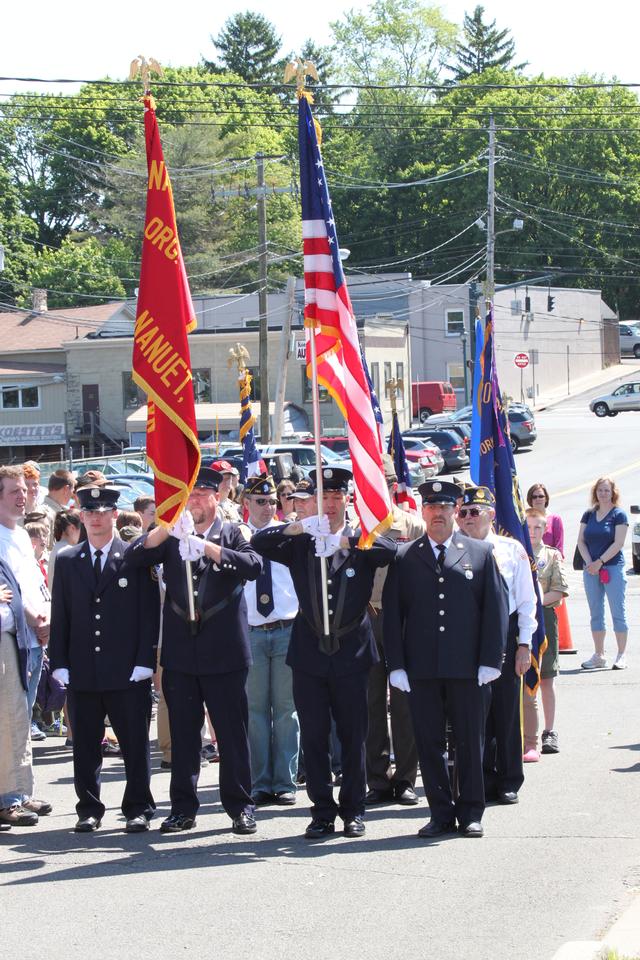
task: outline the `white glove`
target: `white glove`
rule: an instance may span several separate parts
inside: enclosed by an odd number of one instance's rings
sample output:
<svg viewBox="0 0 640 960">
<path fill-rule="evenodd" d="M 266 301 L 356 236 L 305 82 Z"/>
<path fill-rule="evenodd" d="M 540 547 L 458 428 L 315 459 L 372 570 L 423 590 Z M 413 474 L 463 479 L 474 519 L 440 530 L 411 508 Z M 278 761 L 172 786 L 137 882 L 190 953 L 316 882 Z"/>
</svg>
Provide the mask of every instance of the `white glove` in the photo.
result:
<svg viewBox="0 0 640 960">
<path fill-rule="evenodd" d="M 181 514 L 176 522 L 170 532 L 171 536 L 181 540 L 194 533 L 195 528 L 192 515 L 189 510 L 185 509 Z"/>
<path fill-rule="evenodd" d="M 485 666 L 479 666 L 478 671 L 478 685 L 481 686 L 494 681 L 500 676 L 501 671 L 496 668 Z"/>
<path fill-rule="evenodd" d="M 199 560 L 204 556 L 206 541 L 194 535 L 189 535 L 179 540 L 179 551 L 181 559 L 185 561 L 195 561 Z"/>
<path fill-rule="evenodd" d="M 398 669 L 390 672 L 389 681 L 392 686 L 404 692 L 410 692 L 410 686 L 407 673 L 402 669 Z"/>
<path fill-rule="evenodd" d="M 58 668 L 52 672 L 52 677 L 61 684 L 65 687 L 69 685 L 69 670 L 66 668 Z"/>
<path fill-rule="evenodd" d="M 154 671 L 150 668 L 141 666 L 134 666 L 133 672 L 129 679 L 133 682 L 137 682 L 149 679 L 153 676 Z"/>
<path fill-rule="evenodd" d="M 330 534 L 326 536 L 315 536 L 315 553 L 317 557 L 327 558 L 333 556 L 340 548 L 341 534 Z"/>
<path fill-rule="evenodd" d="M 329 521 L 327 516 L 319 517 L 313 514 L 313 516 L 301 518 L 298 522 L 302 525 L 304 532 L 314 537 L 321 536 L 327 536 L 331 533 L 330 528 Z"/>
</svg>

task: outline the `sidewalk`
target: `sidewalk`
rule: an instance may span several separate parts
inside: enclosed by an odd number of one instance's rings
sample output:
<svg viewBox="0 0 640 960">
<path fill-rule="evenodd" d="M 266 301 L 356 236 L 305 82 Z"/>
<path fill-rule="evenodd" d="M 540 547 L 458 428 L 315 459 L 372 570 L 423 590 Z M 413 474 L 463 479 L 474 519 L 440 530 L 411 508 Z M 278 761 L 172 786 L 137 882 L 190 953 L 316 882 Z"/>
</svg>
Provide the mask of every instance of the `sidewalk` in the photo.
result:
<svg viewBox="0 0 640 960">
<path fill-rule="evenodd" d="M 632 363 L 621 363 L 606 368 L 588 376 L 574 381 L 571 385 L 571 393 L 568 395 L 564 385 L 539 397 L 533 409 L 536 413 L 549 409 L 566 400 L 578 397 L 583 393 L 598 387 L 610 384 L 617 380 L 622 381 L 640 376 L 640 363 L 634 362 Z"/>
<path fill-rule="evenodd" d="M 613 925 L 601 941 L 576 941 L 564 943 L 554 956 L 552 960 L 599 960 L 608 956 L 609 951 L 613 952 L 617 960 L 637 960 L 640 956 L 640 897 L 637 890 L 631 904 L 623 914 Z"/>
</svg>

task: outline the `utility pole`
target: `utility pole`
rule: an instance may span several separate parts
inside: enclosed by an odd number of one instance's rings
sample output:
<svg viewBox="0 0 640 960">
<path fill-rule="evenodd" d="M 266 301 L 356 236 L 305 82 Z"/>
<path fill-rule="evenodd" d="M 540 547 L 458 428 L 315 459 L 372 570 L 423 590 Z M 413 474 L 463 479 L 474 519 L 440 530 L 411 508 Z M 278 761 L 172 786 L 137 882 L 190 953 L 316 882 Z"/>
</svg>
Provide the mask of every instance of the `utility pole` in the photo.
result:
<svg viewBox="0 0 640 960">
<path fill-rule="evenodd" d="M 273 431 L 273 440 L 277 443 L 281 443 L 284 421 L 284 407 L 286 388 L 288 359 L 290 354 L 290 342 L 292 322 L 295 309 L 295 277 L 289 277 L 287 281 L 287 308 L 282 328 L 280 347 L 279 351 L 275 395 Z"/>
<path fill-rule="evenodd" d="M 260 434 L 262 444 L 268 444 L 270 439 L 269 398 L 267 286 L 267 244 L 266 205 L 264 171 L 264 157 L 263 153 L 256 153 L 257 175 L 257 202 L 259 249 L 259 280 L 260 284 L 258 293 L 259 309 L 259 361 L 260 383 Z"/>
<path fill-rule="evenodd" d="M 492 302 L 495 290 L 495 146 L 495 121 L 492 114 L 489 119 L 489 144 L 488 169 L 487 216 L 487 256 L 485 297 L 488 302 Z"/>
</svg>

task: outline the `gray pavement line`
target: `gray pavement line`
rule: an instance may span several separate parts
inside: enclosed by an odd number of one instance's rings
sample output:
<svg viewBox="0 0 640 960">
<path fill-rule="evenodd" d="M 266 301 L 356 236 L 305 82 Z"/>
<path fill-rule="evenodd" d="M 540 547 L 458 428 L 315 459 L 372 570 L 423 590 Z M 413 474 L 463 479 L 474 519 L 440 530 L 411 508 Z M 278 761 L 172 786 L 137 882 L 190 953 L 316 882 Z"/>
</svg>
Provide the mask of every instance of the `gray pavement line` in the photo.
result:
<svg viewBox="0 0 640 960">
<path fill-rule="evenodd" d="M 593 481 L 590 481 L 559 492 L 553 492 L 554 499 L 560 497 L 572 494 L 589 488 L 593 486 Z M 609 471 L 608 476 L 617 477 L 630 472 L 636 469 L 640 468 L 640 460 L 636 460 L 624 467 L 617 470 Z"/>
</svg>

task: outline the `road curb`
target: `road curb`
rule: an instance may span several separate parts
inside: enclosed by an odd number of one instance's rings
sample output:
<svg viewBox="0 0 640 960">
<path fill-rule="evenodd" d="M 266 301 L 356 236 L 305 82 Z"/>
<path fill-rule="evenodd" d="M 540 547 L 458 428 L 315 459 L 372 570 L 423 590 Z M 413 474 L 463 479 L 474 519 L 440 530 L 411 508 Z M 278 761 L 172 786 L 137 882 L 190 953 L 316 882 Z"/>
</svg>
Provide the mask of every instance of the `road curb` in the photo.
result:
<svg viewBox="0 0 640 960">
<path fill-rule="evenodd" d="M 534 409 L 534 413 L 550 410 L 568 400 L 578 399 L 582 395 L 599 386 L 603 387 L 617 380 L 622 380 L 629 376 L 635 376 L 640 374 L 640 365 L 636 366 L 627 365 L 620 363 L 578 381 L 578 390 L 569 395 L 565 394 L 556 398 L 552 395 L 548 400 L 536 405 Z"/>
<path fill-rule="evenodd" d="M 616 951 L 621 960 L 632 960 L 640 956 L 640 893 L 637 889 L 633 901 L 620 917 L 615 922 L 601 941 L 572 941 L 564 943 L 553 956 L 552 960 L 594 960 L 603 956 L 607 950 Z"/>
</svg>

